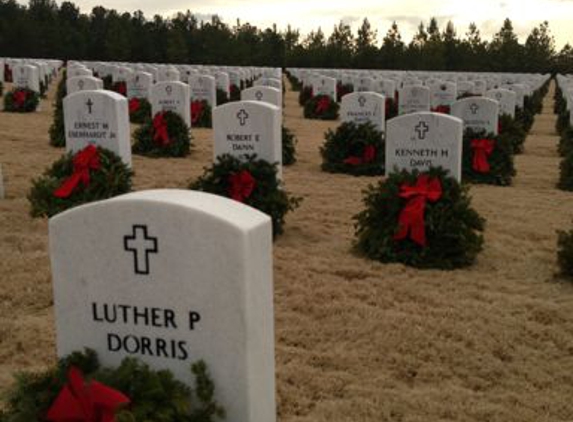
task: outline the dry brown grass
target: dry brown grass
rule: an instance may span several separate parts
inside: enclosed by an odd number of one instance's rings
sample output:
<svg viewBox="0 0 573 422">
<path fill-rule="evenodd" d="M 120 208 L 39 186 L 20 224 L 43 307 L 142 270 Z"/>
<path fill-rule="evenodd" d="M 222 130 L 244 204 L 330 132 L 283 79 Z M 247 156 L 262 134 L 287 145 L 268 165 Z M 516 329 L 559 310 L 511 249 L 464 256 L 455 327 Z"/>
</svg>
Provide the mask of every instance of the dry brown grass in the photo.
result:
<svg viewBox="0 0 573 422">
<path fill-rule="evenodd" d="M 572 227 L 573 195 L 555 189 L 558 167 L 551 91 L 528 139 L 525 153 L 517 158 L 518 175 L 513 187 L 472 186 L 475 207 L 487 220 L 486 245 L 476 264 L 471 269 L 449 272 L 412 270 L 401 265 L 383 265 L 354 256 L 350 250 L 353 234 L 352 216 L 362 208 L 361 190 L 375 179 L 321 173 L 319 150 L 325 130 L 335 124 L 303 120 L 293 92 L 286 97 L 286 124 L 298 135 L 298 164 L 284 170 L 287 190 L 306 198 L 300 209 L 288 217 L 286 232 L 274 245 L 278 409 L 280 422 L 441 421 L 557 422 L 573 420 L 573 286 L 554 279 L 556 268 L 556 230 Z M 0 161 L 4 170 L 8 198 L 0 203 L 0 388 L 6 388 L 15 370 L 40 368 L 55 361 L 54 327 L 47 243 L 47 222 L 29 218 L 26 196 L 32 178 L 38 176 L 61 152 L 48 146 L 47 131 L 52 118 L 49 101 L 42 102 L 43 111 L 32 115 L 0 114 Z M 186 159 L 157 160 L 134 157 L 135 188 L 184 187 L 211 161 L 211 130 L 194 130 L 195 152 Z"/>
</svg>

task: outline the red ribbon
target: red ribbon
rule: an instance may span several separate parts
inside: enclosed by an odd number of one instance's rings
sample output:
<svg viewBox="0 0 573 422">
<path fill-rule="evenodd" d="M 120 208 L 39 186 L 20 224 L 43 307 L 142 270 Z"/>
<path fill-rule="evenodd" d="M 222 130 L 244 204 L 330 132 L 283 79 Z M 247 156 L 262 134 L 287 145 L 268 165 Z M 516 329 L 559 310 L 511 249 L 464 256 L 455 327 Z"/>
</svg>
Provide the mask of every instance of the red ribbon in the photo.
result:
<svg viewBox="0 0 573 422">
<path fill-rule="evenodd" d="M 13 94 L 13 98 L 14 104 L 17 108 L 22 108 L 27 98 L 27 92 L 23 90 L 16 90 Z"/>
<path fill-rule="evenodd" d="M 363 164 L 367 164 L 373 162 L 376 157 L 376 150 L 375 146 L 371 145 L 366 145 L 363 152 L 362 157 L 352 156 L 346 158 L 343 162 L 347 164 L 355 166 Z"/>
<path fill-rule="evenodd" d="M 127 87 L 125 82 L 118 82 L 116 86 L 116 92 L 118 92 L 120 94 L 125 96 L 127 92 Z"/>
<path fill-rule="evenodd" d="M 316 110 L 315 110 L 317 114 L 320 114 L 327 111 L 330 105 L 330 98 L 327 96 L 322 96 L 318 101 L 316 106 Z"/>
<path fill-rule="evenodd" d="M 445 114 L 449 114 L 450 112 L 450 107 L 446 105 L 440 105 L 432 109 L 433 112 Z"/>
<path fill-rule="evenodd" d="M 193 101 L 191 104 L 191 115 L 192 125 L 197 123 L 199 120 L 203 112 L 203 102 L 201 101 Z"/>
<path fill-rule="evenodd" d="M 171 143 L 168 132 L 167 123 L 165 119 L 165 113 L 160 112 L 154 117 L 153 122 L 154 134 L 153 141 L 162 146 L 167 146 Z"/>
<path fill-rule="evenodd" d="M 495 144 L 493 140 L 485 139 L 475 139 L 471 141 L 471 147 L 473 151 L 473 157 L 472 166 L 473 170 L 479 173 L 489 173 L 490 169 L 488 158 L 492 153 L 494 149 Z"/>
<path fill-rule="evenodd" d="M 423 174 L 418 177 L 415 185 L 401 184 L 399 197 L 408 199 L 398 218 L 399 230 L 394 236 L 394 240 L 404 240 L 410 233 L 410 239 L 422 246 L 426 246 L 426 240 L 424 216 L 426 201 L 435 202 L 441 198 L 442 194 L 442 188 L 439 178 L 430 178 L 427 174 Z"/>
<path fill-rule="evenodd" d="M 231 198 L 240 202 L 243 202 L 250 197 L 255 188 L 256 182 L 254 178 L 251 173 L 247 170 L 242 170 L 242 171 L 229 175 L 229 195 Z"/>
<path fill-rule="evenodd" d="M 130 399 L 120 392 L 104 385 L 96 381 L 86 383 L 80 370 L 74 367 L 71 367 L 68 374 L 68 382 L 63 388 L 49 410 L 47 416 L 47 420 L 51 422 L 115 422 L 115 413 L 119 407 L 130 403 Z"/>
<path fill-rule="evenodd" d="M 80 182 L 86 187 L 89 186 L 90 180 L 90 170 L 99 170 L 101 165 L 99 158 L 99 154 L 96 147 L 90 144 L 74 156 L 73 161 L 73 174 L 63 182 L 61 186 L 53 192 L 54 196 L 62 199 L 69 197 Z"/>
<path fill-rule="evenodd" d="M 139 99 L 137 98 L 133 98 L 129 100 L 129 113 L 131 114 L 136 112 L 139 110 L 141 103 Z"/>
</svg>

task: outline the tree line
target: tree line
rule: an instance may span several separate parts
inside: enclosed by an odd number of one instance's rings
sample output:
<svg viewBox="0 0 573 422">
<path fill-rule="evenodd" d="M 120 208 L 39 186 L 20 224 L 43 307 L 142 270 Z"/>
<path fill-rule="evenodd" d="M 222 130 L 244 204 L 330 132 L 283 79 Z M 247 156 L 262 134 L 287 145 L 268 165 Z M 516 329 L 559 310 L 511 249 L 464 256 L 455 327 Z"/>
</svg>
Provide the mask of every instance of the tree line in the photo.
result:
<svg viewBox="0 0 573 422">
<path fill-rule="evenodd" d="M 441 29 L 434 17 L 427 23 L 421 22 L 410 43 L 403 40 L 397 22 L 393 23 L 379 44 L 378 33 L 366 17 L 355 35 L 347 23 L 339 22 L 327 38 L 321 27 L 304 36 L 292 27 L 279 31 L 275 25 L 264 29 L 238 21 L 232 27 L 216 16 L 206 21 L 189 12 L 179 13 L 169 19 L 156 15 L 148 20 L 141 11 L 123 13 L 100 6 L 94 7 L 90 14 L 82 13 L 74 3 L 66 1 L 58 5 L 54 0 L 31 0 L 26 7 L 13 0 L 0 0 L 0 56 L 136 62 L 295 67 L 432 70 L 516 72 L 546 72 L 573 73 L 573 48 L 568 44 L 558 52 L 547 21 L 543 22 L 531 30 L 524 43 L 519 42 L 510 19 L 505 19 L 499 31 L 489 41 L 483 39 L 477 26 L 472 23 L 462 36 L 450 21 Z"/>
</svg>

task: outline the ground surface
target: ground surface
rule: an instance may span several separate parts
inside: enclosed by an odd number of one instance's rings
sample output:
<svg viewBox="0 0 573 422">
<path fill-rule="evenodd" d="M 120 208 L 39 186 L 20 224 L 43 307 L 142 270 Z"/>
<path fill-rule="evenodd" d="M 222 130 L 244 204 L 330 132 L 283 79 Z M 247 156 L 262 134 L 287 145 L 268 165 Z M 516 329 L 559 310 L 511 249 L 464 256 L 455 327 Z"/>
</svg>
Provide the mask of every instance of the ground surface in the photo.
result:
<svg viewBox="0 0 573 422">
<path fill-rule="evenodd" d="M 571 228 L 573 217 L 573 195 L 555 189 L 559 162 L 552 110 L 553 86 L 526 142 L 526 152 L 516 160 L 518 174 L 513 187 L 472 186 L 473 205 L 487 220 L 485 248 L 472 268 L 450 272 L 413 270 L 401 265 L 383 265 L 354 256 L 350 250 L 353 237 L 353 215 L 362 210 L 362 189 L 378 178 L 360 178 L 322 173 L 319 153 L 324 131 L 336 124 L 304 120 L 294 92 L 286 95 L 285 124 L 298 135 L 298 162 L 284 171 L 287 191 L 306 198 L 300 208 L 287 218 L 286 233 L 275 242 L 275 300 L 278 409 L 280 422 L 441 421 L 557 422 L 573 421 L 573 285 L 556 280 L 556 230 Z M 48 130 L 52 117 L 53 86 L 39 113 L 24 115 L 0 113 L 0 157 L 8 197 L 0 205 L 0 391 L 9 385 L 13 371 L 41 368 L 55 361 L 55 338 L 46 221 L 30 219 L 26 197 L 31 181 L 62 153 L 48 145 Z M 211 160 L 211 130 L 193 130 L 195 149 L 186 159 L 150 159 L 134 156 L 135 188 L 185 188 Z"/>
</svg>

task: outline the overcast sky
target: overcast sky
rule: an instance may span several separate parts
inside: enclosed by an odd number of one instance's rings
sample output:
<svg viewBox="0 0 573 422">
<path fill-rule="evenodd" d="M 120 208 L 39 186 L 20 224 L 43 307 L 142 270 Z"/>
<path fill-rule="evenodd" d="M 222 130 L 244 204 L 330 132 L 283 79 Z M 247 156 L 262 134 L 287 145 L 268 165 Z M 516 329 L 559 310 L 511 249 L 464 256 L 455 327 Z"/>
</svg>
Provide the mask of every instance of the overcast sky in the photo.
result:
<svg viewBox="0 0 573 422">
<path fill-rule="evenodd" d="M 168 17 L 179 11 L 190 11 L 201 16 L 220 15 L 228 24 L 234 24 L 237 18 L 263 28 L 276 23 L 281 30 L 289 23 L 304 34 L 321 26 L 327 35 L 332 31 L 332 27 L 341 20 L 351 24 L 354 30 L 358 27 L 364 17 L 368 18 L 373 27 L 377 29 L 380 42 L 393 20 L 397 22 L 404 41 L 409 42 L 421 20 L 427 23 L 432 16 L 436 17 L 442 28 L 449 19 L 453 21 L 459 36 L 465 33 L 470 22 L 476 22 L 484 38 L 489 39 L 502 25 L 504 18 L 509 17 L 513 22 L 515 31 L 523 42 L 532 28 L 545 20 L 549 21 L 552 33 L 555 37 L 557 46 L 561 48 L 567 42 L 573 42 L 573 0 L 476 0 L 472 2 L 465 0 L 298 0 L 291 1 L 276 0 L 112 0 L 72 0 L 75 4 L 79 5 L 83 12 L 88 12 L 97 5 L 129 12 L 140 9 L 149 17 L 157 13 Z"/>
</svg>

